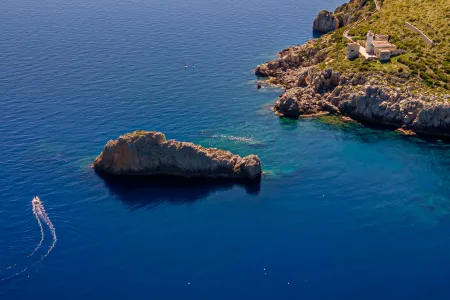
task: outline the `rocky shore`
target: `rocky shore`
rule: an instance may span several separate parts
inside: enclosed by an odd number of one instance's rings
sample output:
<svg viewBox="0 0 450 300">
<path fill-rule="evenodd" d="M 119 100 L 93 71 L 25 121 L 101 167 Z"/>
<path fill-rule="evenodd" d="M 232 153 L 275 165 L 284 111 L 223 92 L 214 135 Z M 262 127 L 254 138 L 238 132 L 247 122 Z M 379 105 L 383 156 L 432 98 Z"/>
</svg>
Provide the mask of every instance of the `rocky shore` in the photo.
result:
<svg viewBox="0 0 450 300">
<path fill-rule="evenodd" d="M 163 133 L 151 131 L 136 131 L 121 136 L 116 140 L 109 140 L 100 155 L 96 159 L 92 166 L 97 172 L 118 175 L 177 176 L 175 177 L 210 179 L 228 179 L 241 181 L 250 180 L 259 180 L 261 176 L 261 162 L 257 155 L 252 155 L 241 157 L 230 152 L 214 148 L 207 148 L 191 143 L 167 140 Z"/>
<path fill-rule="evenodd" d="M 268 78 L 267 83 L 280 85 L 285 89 L 285 93 L 280 96 L 274 107 L 277 114 L 283 117 L 297 118 L 303 116 L 312 116 L 325 113 L 339 115 L 348 116 L 355 120 L 377 124 L 389 125 L 398 128 L 431 135 L 450 136 L 450 95 L 426 95 L 421 91 L 419 80 L 401 73 L 389 74 L 378 72 L 347 73 L 343 71 L 339 72 L 331 68 L 324 67 L 328 52 L 323 51 L 324 40 L 309 40 L 303 45 L 295 46 L 284 50 L 279 53 L 279 58 L 256 67 L 255 75 Z M 356 3 L 363 5 L 364 1 L 360 1 Z"/>
</svg>

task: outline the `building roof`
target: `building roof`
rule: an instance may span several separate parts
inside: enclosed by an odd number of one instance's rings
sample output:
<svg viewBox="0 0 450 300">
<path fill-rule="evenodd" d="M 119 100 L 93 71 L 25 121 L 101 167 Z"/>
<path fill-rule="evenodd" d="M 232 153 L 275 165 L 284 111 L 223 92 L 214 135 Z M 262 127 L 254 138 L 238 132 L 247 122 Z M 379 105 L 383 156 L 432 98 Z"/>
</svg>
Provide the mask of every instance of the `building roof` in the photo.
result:
<svg viewBox="0 0 450 300">
<path fill-rule="evenodd" d="M 355 43 L 350 43 L 348 44 L 348 48 L 359 48 L 360 46 L 358 43 L 354 42 Z"/>
<path fill-rule="evenodd" d="M 376 39 L 383 40 L 387 40 L 389 39 L 389 35 L 383 34 L 376 34 L 375 37 Z"/>
<path fill-rule="evenodd" d="M 396 48 L 396 46 L 395 45 L 390 43 L 386 41 L 373 41 L 373 44 L 374 48 Z"/>
<path fill-rule="evenodd" d="M 377 40 L 373 41 L 373 44 L 376 45 L 383 45 L 381 44 L 393 45 L 387 41 L 378 41 Z"/>
</svg>

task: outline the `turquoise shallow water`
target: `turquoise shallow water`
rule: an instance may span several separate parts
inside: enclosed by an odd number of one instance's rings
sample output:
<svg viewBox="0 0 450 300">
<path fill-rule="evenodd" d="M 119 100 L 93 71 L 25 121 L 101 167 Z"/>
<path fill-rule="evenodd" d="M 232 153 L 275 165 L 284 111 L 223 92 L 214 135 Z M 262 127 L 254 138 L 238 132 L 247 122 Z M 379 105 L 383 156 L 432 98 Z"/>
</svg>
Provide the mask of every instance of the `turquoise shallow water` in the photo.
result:
<svg viewBox="0 0 450 300">
<path fill-rule="evenodd" d="M 0 283 L 0 299 L 125 299 L 448 299 L 447 277 L 450 243 L 447 233 L 450 228 L 449 145 L 443 141 L 403 137 L 393 132 L 354 124 L 342 124 L 333 119 L 292 121 L 279 119 L 268 109 L 281 91 L 274 89 L 256 90 L 252 70 L 256 65 L 274 57 L 277 51 L 310 38 L 312 21 L 318 10 L 334 8 L 341 1 L 203 1 L 165 1 L 155 0 L 117 1 L 5 0 L 0 5 L 0 103 L 1 107 L 0 146 L 0 278 L 6 278 L 28 267 L 26 272 Z M 135 129 L 162 130 L 168 137 L 224 148 L 243 155 L 254 153 L 261 157 L 267 175 L 258 187 L 223 184 L 204 185 L 162 182 L 118 182 L 99 178 L 88 166 L 108 140 Z M 31 258 L 25 258 L 40 241 L 39 227 L 32 213 L 31 201 L 34 194 L 40 196 L 55 227 L 58 240 L 50 255 L 40 260 L 51 243 L 51 235 L 47 229 L 42 249 Z"/>
</svg>

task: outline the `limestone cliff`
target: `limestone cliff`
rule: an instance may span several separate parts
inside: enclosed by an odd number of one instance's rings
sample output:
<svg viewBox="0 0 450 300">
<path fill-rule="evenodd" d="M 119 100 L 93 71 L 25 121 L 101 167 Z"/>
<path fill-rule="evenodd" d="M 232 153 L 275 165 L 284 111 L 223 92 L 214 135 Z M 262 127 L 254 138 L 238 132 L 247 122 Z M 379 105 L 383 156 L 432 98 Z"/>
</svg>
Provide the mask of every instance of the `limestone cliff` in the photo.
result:
<svg viewBox="0 0 450 300">
<path fill-rule="evenodd" d="M 326 113 L 347 115 L 356 120 L 393 126 L 433 135 L 450 136 L 450 95 L 432 96 L 426 96 L 420 92 L 418 79 L 410 78 L 404 74 L 400 73 L 387 76 L 383 72 L 357 73 L 348 74 L 337 72 L 330 68 L 322 70 L 319 63 L 326 59 L 314 39 L 301 46 L 297 46 L 284 50 L 279 54 L 280 58 L 257 67 L 255 73 L 260 76 L 269 77 L 269 82 L 275 83 L 284 87 L 286 91 L 276 102 L 274 109 L 280 116 L 295 118 Z"/>
<path fill-rule="evenodd" d="M 313 30 L 318 32 L 325 33 L 331 32 L 337 29 L 345 26 L 356 21 L 366 12 L 366 8 L 367 0 L 351 0 L 350 2 L 342 5 L 337 8 L 334 12 L 330 12 L 326 10 L 321 11 L 317 16 L 314 21 L 313 26 Z"/>
<path fill-rule="evenodd" d="M 360 121 L 389 125 L 399 128 L 404 132 L 418 132 L 433 135 L 450 136 L 450 60 L 449 51 L 438 51 L 419 39 L 419 43 L 414 42 L 418 37 L 408 31 L 404 31 L 405 9 L 427 20 L 434 32 L 442 31 L 440 49 L 449 49 L 449 44 L 444 33 L 448 33 L 447 23 L 438 21 L 435 17 L 450 8 L 450 1 L 421 0 L 410 6 L 406 0 L 350 0 L 350 2 L 340 6 L 332 13 L 325 11 L 320 12 L 314 23 L 314 29 L 324 32 L 328 32 L 357 21 L 356 26 L 348 28 L 363 37 L 372 26 L 377 26 L 379 33 L 389 29 L 393 40 L 401 38 L 404 46 L 408 45 L 406 54 L 385 63 L 367 60 L 363 57 L 349 61 L 346 56 L 347 41 L 345 32 L 333 32 L 299 45 L 285 49 L 278 54 L 279 58 L 261 65 L 255 69 L 255 74 L 262 77 L 268 77 L 267 83 L 280 85 L 285 89 L 285 93 L 279 97 L 274 106 L 276 113 L 281 116 L 295 118 L 329 113 L 338 115 L 342 114 Z"/>
<path fill-rule="evenodd" d="M 322 10 L 315 19 L 313 25 L 313 30 L 319 32 L 323 33 L 327 33 L 335 30 L 339 28 L 340 27 L 339 20 L 334 14 L 328 11 L 324 10 Z"/>
<path fill-rule="evenodd" d="M 149 131 L 136 131 L 121 136 L 116 140 L 110 140 L 105 146 L 103 150 L 93 163 L 93 168 L 97 171 L 117 175 L 148 175 L 175 176 L 189 178 L 209 178 L 243 180 L 258 180 L 261 176 L 261 161 L 256 155 L 241 157 L 230 152 L 214 148 L 205 148 L 191 143 L 166 140 L 165 135 L 159 132 Z"/>
</svg>

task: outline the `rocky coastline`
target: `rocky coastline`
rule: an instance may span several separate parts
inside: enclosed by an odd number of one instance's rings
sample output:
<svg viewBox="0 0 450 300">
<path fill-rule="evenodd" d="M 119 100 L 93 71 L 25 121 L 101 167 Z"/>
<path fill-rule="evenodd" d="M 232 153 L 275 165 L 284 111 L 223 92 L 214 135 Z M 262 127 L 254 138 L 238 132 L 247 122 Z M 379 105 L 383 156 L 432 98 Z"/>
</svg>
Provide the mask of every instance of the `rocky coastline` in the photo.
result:
<svg viewBox="0 0 450 300">
<path fill-rule="evenodd" d="M 258 66 L 255 70 L 256 76 L 268 78 L 264 82 L 281 86 L 286 90 L 278 99 L 274 107 L 275 112 L 282 117 L 298 118 L 304 116 L 312 116 L 325 113 L 350 117 L 354 120 L 376 124 L 387 125 L 411 132 L 442 136 L 450 136 L 450 94 L 431 95 L 421 92 L 419 80 L 402 73 L 388 74 L 381 72 L 357 72 L 349 73 L 325 67 L 324 63 L 327 59 L 327 52 L 323 50 L 324 41 L 308 40 L 305 44 L 291 47 L 280 52 L 277 59 Z M 357 1 L 357 5 L 364 5 L 365 1 Z"/>
<path fill-rule="evenodd" d="M 164 134 L 160 132 L 139 130 L 121 136 L 116 140 L 108 141 L 100 155 L 95 160 L 92 166 L 96 172 L 114 175 L 164 176 L 168 176 L 197 179 L 225 179 L 237 181 L 258 181 L 261 177 L 261 160 L 255 155 L 241 157 L 230 152 L 214 148 L 207 148 L 191 143 L 167 140 Z"/>
<path fill-rule="evenodd" d="M 348 3 L 343 4 L 337 8 L 332 12 L 325 10 L 321 11 L 317 16 L 314 21 L 313 26 L 313 30 L 317 32 L 323 33 L 327 33 L 338 29 L 346 26 L 354 22 L 363 16 L 366 12 L 365 6 L 367 5 L 368 1 L 366 0 L 353 0 Z"/>
</svg>

